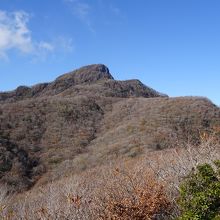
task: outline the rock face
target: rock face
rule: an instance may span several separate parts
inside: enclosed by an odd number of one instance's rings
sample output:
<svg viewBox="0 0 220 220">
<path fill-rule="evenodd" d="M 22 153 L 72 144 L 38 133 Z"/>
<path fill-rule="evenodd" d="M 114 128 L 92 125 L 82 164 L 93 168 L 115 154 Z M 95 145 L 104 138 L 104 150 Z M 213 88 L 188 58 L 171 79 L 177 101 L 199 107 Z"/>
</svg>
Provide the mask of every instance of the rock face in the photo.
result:
<svg viewBox="0 0 220 220">
<path fill-rule="evenodd" d="M 69 80 L 69 84 L 74 85 L 88 83 L 92 83 L 96 82 L 100 80 L 106 80 L 111 79 L 109 80 L 114 80 L 114 79 L 110 73 L 108 68 L 104 65 L 101 64 L 97 65 L 90 65 L 86 66 L 74 71 L 63 75 L 59 77 L 55 80 L 55 84 L 56 82 L 65 81 L 68 83 Z"/>
<path fill-rule="evenodd" d="M 32 186 L 37 180 L 39 184 L 72 172 L 80 172 L 88 168 L 103 164 L 118 157 L 132 157 L 147 153 L 152 150 L 160 150 L 172 146 L 176 139 L 181 140 L 192 134 L 196 140 L 199 131 L 209 131 L 216 126 L 220 126 L 220 109 L 207 99 L 194 97 L 170 98 L 146 86 L 138 80 L 115 81 L 105 65 L 89 65 L 58 77 L 55 81 L 36 85 L 31 87 L 21 86 L 11 92 L 0 93 L 0 182 L 8 184 L 12 190 L 22 190 Z"/>
</svg>

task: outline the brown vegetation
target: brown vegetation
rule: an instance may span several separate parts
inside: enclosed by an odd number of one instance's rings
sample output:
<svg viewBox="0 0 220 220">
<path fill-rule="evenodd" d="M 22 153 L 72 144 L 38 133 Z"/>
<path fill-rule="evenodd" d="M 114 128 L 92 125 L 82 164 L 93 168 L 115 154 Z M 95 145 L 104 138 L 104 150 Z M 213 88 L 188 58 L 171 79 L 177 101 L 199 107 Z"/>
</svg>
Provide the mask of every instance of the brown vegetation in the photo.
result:
<svg viewBox="0 0 220 220">
<path fill-rule="evenodd" d="M 15 196 L 8 200 L 3 196 L 1 202 L 1 215 L 8 219 L 79 219 L 111 219 L 120 220 L 125 219 L 129 220 L 152 219 L 174 219 L 180 214 L 177 202 L 179 194 L 179 186 L 189 172 L 198 164 L 207 162 L 209 163 L 220 158 L 219 141 L 213 137 L 208 137 L 200 141 L 202 143 L 198 146 L 194 146 L 189 143 L 181 147 L 173 148 L 161 151 L 151 152 L 147 155 L 132 159 L 123 160 L 97 168 L 91 169 L 77 175 L 72 175 L 50 183 L 44 186 L 35 187 L 31 191 Z"/>
<path fill-rule="evenodd" d="M 2 219 L 122 219 L 163 219 L 178 216 L 178 208 L 176 201 L 178 196 L 179 184 L 186 174 L 199 163 L 210 162 L 215 159 L 219 159 L 219 141 L 216 137 L 220 135 L 220 109 L 205 98 L 189 97 L 169 98 L 144 85 L 139 80 L 115 81 L 106 66 L 100 65 L 91 65 L 59 77 L 54 82 L 36 85 L 30 88 L 26 87 L 20 87 L 15 91 L 0 94 L 0 187 L 3 187 L 0 196 L 0 210 Z M 15 193 L 13 197 L 9 197 L 11 192 Z M 212 136 L 215 131 L 216 135 Z"/>
</svg>

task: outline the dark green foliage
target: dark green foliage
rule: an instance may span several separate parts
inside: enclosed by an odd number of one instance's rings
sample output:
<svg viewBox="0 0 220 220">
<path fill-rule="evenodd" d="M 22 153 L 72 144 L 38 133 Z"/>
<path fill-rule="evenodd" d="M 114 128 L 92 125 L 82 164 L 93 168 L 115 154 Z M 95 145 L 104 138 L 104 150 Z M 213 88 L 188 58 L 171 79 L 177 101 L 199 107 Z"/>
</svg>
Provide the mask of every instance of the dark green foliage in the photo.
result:
<svg viewBox="0 0 220 220">
<path fill-rule="evenodd" d="M 214 161 L 215 166 L 211 166 L 210 164 L 205 164 L 197 166 L 197 168 L 191 172 L 191 173 L 180 186 L 180 195 L 179 204 L 181 208 L 182 215 L 179 218 L 179 220 L 203 220 L 220 219 L 220 180 L 219 176 L 220 172 L 220 161 Z"/>
</svg>

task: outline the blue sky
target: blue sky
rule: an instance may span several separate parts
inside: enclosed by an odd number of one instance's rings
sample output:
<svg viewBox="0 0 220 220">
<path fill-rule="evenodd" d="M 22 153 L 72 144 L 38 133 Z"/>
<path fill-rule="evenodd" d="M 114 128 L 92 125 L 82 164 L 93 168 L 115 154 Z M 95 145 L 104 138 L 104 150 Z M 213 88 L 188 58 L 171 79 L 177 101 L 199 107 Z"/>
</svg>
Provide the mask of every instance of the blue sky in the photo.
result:
<svg viewBox="0 0 220 220">
<path fill-rule="evenodd" d="M 101 0 L 0 0 L 0 90 L 3 91 L 15 89 L 18 85 L 29 85 L 52 80 L 61 74 L 87 64 L 100 63 L 106 64 L 115 78 L 120 80 L 138 78 L 144 83 L 170 96 L 182 96 L 191 95 L 207 97 L 220 106 L 220 94 L 219 90 L 220 76 L 220 0 L 214 0 Z"/>
</svg>

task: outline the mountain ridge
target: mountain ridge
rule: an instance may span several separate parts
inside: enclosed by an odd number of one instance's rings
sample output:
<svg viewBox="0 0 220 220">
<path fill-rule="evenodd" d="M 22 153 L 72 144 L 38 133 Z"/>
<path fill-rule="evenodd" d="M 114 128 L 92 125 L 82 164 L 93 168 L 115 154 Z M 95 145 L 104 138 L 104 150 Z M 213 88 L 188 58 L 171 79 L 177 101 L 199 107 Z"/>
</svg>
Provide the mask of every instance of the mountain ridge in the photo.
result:
<svg viewBox="0 0 220 220">
<path fill-rule="evenodd" d="M 21 191 L 38 184 L 42 184 L 72 173 L 80 173 L 87 169 L 105 164 L 120 158 L 134 158 L 152 151 L 159 151 L 174 146 L 177 140 L 183 141 L 192 136 L 197 141 L 201 132 L 211 132 L 215 126 L 220 126 L 220 109 L 207 99 L 199 97 L 181 97 L 171 98 L 156 91 L 136 80 L 118 81 L 113 78 L 106 66 L 96 64 L 83 67 L 69 73 L 62 75 L 50 83 L 39 84 L 32 87 L 20 87 L 12 92 L 0 94 L 0 183 L 7 184 L 11 191 Z M 16 152 L 11 151 L 11 146 L 16 146 Z"/>
<path fill-rule="evenodd" d="M 70 88 L 82 85 L 88 85 L 100 83 L 104 87 L 106 87 L 111 90 L 117 88 L 122 93 L 127 90 L 126 95 L 121 94 L 121 97 L 128 97 L 129 95 L 134 96 L 155 97 L 166 96 L 156 91 L 151 88 L 144 85 L 138 80 L 116 81 L 113 77 L 106 66 L 102 64 L 95 64 L 91 65 L 85 66 L 70 72 L 64 74 L 58 77 L 53 81 L 49 83 L 41 83 L 30 87 L 24 86 L 20 86 L 16 89 L 12 91 L 8 92 L 0 92 L 0 103 L 6 101 L 11 102 L 25 99 L 26 98 L 38 97 L 44 95 L 57 95 L 61 93 Z M 114 96 L 120 96 L 118 94 Z"/>
</svg>

